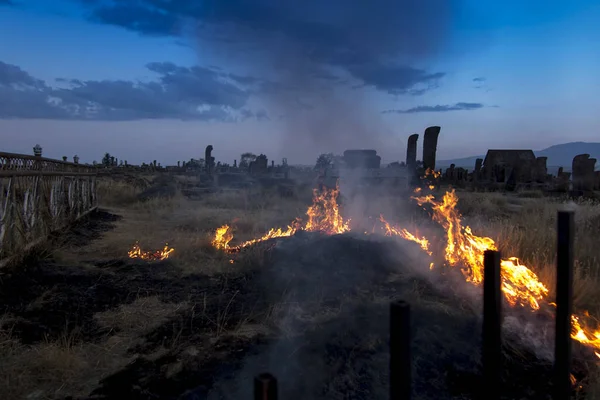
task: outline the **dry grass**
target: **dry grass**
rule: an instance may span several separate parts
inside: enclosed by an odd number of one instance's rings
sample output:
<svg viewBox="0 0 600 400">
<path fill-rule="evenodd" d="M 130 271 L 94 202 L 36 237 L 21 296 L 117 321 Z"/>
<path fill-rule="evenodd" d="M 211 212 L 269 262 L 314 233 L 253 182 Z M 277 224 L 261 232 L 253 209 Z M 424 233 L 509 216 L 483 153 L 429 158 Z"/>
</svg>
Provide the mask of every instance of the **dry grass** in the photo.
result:
<svg viewBox="0 0 600 400">
<path fill-rule="evenodd" d="M 283 199 L 273 190 L 227 191 L 205 195 L 199 200 L 190 200 L 178 192 L 173 196 L 137 201 L 145 187 L 104 177 L 97 183 L 100 205 L 123 217 L 110 233 L 86 246 L 56 249 L 53 256 L 62 263 L 81 266 L 84 260 L 121 259 L 137 240 L 143 249 L 153 250 L 161 248 L 166 244 L 175 248 L 174 260 L 186 272 L 216 275 L 251 265 L 260 265 L 265 252 L 258 248 L 244 254 L 244 258 L 231 265 L 229 256 L 213 249 L 210 242 L 216 228 L 226 223 L 235 225 L 235 241 L 246 240 L 260 235 L 272 227 L 285 226 L 295 218 L 304 216 L 310 193 L 301 193 L 298 199 Z M 95 321 L 110 332 L 105 340 L 98 344 L 83 343 L 74 332 L 68 332 L 60 340 L 24 346 L 11 333 L 10 315 L 0 321 L 0 390 L 6 398 L 59 398 L 66 395 L 84 395 L 97 385 L 98 380 L 122 367 L 132 359 L 127 350 L 140 343 L 140 337 L 183 309 L 202 313 L 202 304 L 165 304 L 156 297 L 146 297 L 111 310 L 96 314 Z M 492 237 L 499 245 L 504 256 L 518 256 L 539 275 L 542 281 L 553 291 L 555 275 L 556 212 L 562 203 L 541 197 L 535 192 L 511 196 L 495 193 L 459 192 L 459 207 L 476 235 Z M 600 252 L 597 241 L 600 234 L 600 207 L 598 203 L 582 201 L 577 204 L 577 268 L 575 274 L 575 304 L 578 309 L 587 309 L 600 315 L 600 292 L 597 288 L 600 269 Z M 267 325 L 283 321 L 278 314 L 294 312 L 298 320 L 303 319 L 319 324 L 337 314 L 340 310 L 323 308 L 318 315 L 306 315 L 300 304 L 295 312 L 282 298 L 280 303 L 271 306 L 263 324 L 243 320 L 228 335 L 251 336 L 275 328 L 283 335 L 294 335 L 285 324 L 273 327 Z M 359 206 L 363 210 L 375 215 L 382 211 L 390 220 L 401 221 L 415 226 L 421 224 L 421 214 L 408 207 L 405 199 L 380 197 Z M 205 316 L 214 326 L 212 330 L 215 338 L 224 334 L 229 316 L 226 304 L 216 315 Z M 179 184 L 195 184 L 195 177 L 173 177 Z M 451 305 L 438 304 L 450 313 L 462 312 Z M 175 341 L 164 346 L 177 347 Z M 388 302 L 387 298 L 372 300 Z M 416 288 L 415 299 L 420 297 Z M 600 384 L 595 393 L 600 393 Z"/>
<path fill-rule="evenodd" d="M 537 274 L 550 290 L 550 296 L 554 295 L 556 268 L 556 220 L 558 210 L 565 206 L 565 201 L 559 199 L 543 198 L 527 198 L 496 193 L 484 193 L 462 192 L 459 195 L 459 206 L 465 217 L 465 222 L 471 226 L 476 234 L 493 238 L 498 245 L 504 257 L 514 256 L 518 257 Z M 588 310 L 594 314 L 600 313 L 600 291 L 598 287 L 600 268 L 600 249 L 597 242 L 600 237 L 600 203 L 589 200 L 576 201 L 576 268 L 574 274 L 574 303 L 576 308 Z"/>
</svg>

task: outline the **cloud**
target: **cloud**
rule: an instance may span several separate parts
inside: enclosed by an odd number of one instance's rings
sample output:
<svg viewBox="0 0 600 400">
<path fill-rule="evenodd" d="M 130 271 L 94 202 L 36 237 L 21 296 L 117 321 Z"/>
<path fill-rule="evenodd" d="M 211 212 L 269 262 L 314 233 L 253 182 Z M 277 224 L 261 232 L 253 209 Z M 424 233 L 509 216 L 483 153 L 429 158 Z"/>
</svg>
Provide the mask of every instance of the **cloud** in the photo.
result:
<svg viewBox="0 0 600 400">
<path fill-rule="evenodd" d="M 202 67 L 183 67 L 167 62 L 147 64 L 148 70 L 156 74 L 157 79 L 147 82 L 140 82 L 121 80 L 83 81 L 71 79 L 57 79 L 55 87 L 34 77 L 19 67 L 0 61 L 0 118 L 29 118 L 113 120 L 166 119 L 164 118 L 226 121 L 254 117 L 261 120 L 267 117 L 264 111 L 253 112 L 244 108 L 251 92 L 241 84 L 254 83 L 254 77 L 234 76 Z"/>
<path fill-rule="evenodd" d="M 410 66 L 421 63 L 445 47 L 449 36 L 447 33 L 462 0 L 372 0 L 368 2 L 339 0 L 307 0 L 299 2 L 288 0 L 207 0 L 195 2 L 184 0 L 163 1 L 149 0 L 79 0 L 91 9 L 90 19 L 99 23 L 114 25 L 149 36 L 185 36 L 191 32 L 205 43 L 211 43 L 222 48 L 226 45 L 241 51 L 230 50 L 230 54 L 263 59 L 268 57 L 279 71 L 282 64 L 290 68 L 302 69 L 304 80 L 308 77 L 332 78 L 329 83 L 346 81 L 338 74 L 323 74 L 323 66 L 332 66 L 364 84 L 394 95 L 402 94 L 419 95 L 438 86 L 435 82 L 445 75 L 440 71 L 431 72 Z"/>
<path fill-rule="evenodd" d="M 485 82 L 486 80 L 486 78 L 484 77 L 475 77 L 477 78 L 473 78 L 473 82 Z"/>
<path fill-rule="evenodd" d="M 453 105 L 446 105 L 424 106 L 419 106 L 408 109 L 402 110 L 386 110 L 381 113 L 390 113 L 407 114 L 411 113 L 432 112 L 440 112 L 459 111 L 463 111 L 476 110 L 484 107 L 484 105 L 480 103 L 472 103 L 460 102 Z"/>
</svg>

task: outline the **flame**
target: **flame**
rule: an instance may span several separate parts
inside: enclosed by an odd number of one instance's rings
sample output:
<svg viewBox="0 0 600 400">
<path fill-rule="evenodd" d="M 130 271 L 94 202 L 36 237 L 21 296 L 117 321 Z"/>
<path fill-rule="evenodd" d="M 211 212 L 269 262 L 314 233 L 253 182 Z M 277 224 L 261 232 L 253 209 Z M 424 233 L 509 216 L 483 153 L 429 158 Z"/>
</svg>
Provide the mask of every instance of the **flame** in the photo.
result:
<svg viewBox="0 0 600 400">
<path fill-rule="evenodd" d="M 328 234 L 340 234 L 350 231 L 350 220 L 342 217 L 338 203 L 339 191 L 339 185 L 332 189 L 313 190 L 313 204 L 307 209 L 306 214 L 307 218 L 305 223 L 303 224 L 301 219 L 297 219 L 285 228 L 272 228 L 265 234 L 259 238 L 246 241 L 236 246 L 230 246 L 229 244 L 233 238 L 233 234 L 230 225 L 223 225 L 216 230 L 212 244 L 215 248 L 230 251 L 236 251 L 242 248 L 264 241 L 275 238 L 288 237 L 293 235 L 300 230 L 312 232 L 322 232 Z"/>
<path fill-rule="evenodd" d="M 129 258 L 137 258 L 149 261 L 153 261 L 164 260 L 170 257 L 174 253 L 174 248 L 170 248 L 166 243 L 162 250 L 150 251 L 143 251 L 140 246 L 138 242 L 136 242 L 128 253 Z"/>
<path fill-rule="evenodd" d="M 498 250 L 494 240 L 488 237 L 480 237 L 473 234 L 469 226 L 462 226 L 460 214 L 456 208 L 459 199 L 453 189 L 444 195 L 441 201 L 436 201 L 432 195 L 417 197 L 413 197 L 419 205 L 431 204 L 433 212 L 432 218 L 446 230 L 447 238 L 445 253 L 446 262 L 451 266 L 463 266 L 462 271 L 467 281 L 477 285 L 483 282 L 483 255 L 486 250 Z M 511 306 L 521 306 L 528 307 L 534 310 L 539 310 L 542 302 L 551 306 L 556 304 L 548 301 L 549 290 L 539 279 L 536 274 L 524 265 L 515 257 L 510 257 L 501 261 L 502 292 Z M 571 338 L 594 349 L 596 356 L 600 357 L 600 331 L 597 321 L 584 311 L 581 315 L 572 315 L 572 329 Z"/>
<path fill-rule="evenodd" d="M 388 222 L 384 218 L 381 214 L 379 220 L 383 223 L 383 227 L 385 231 L 385 236 L 399 236 L 407 240 L 415 242 L 420 245 L 420 246 L 427 254 L 432 255 L 432 251 L 428 248 L 430 244 L 428 239 L 424 237 L 418 237 L 411 233 L 407 229 L 394 227 Z"/>
<path fill-rule="evenodd" d="M 493 238 L 476 236 L 469 226 L 463 226 L 462 217 L 457 208 L 458 197 L 453 189 L 437 201 L 432 194 L 412 197 L 420 207 L 431 206 L 433 220 L 445 230 L 446 238 L 444 257 L 446 264 L 452 267 L 460 267 L 466 281 L 476 285 L 483 283 L 484 255 L 485 250 L 498 250 L 497 246 Z M 313 191 L 313 203 L 306 212 L 308 218 L 304 224 L 298 218 L 285 229 L 280 228 L 272 229 L 260 238 L 247 241 L 233 247 L 229 245 L 234 236 L 229 225 L 225 225 L 217 229 L 212 243 L 214 247 L 228 251 L 233 251 L 268 239 L 291 236 L 300 230 L 322 232 L 328 234 L 340 234 L 350 231 L 350 221 L 342 218 L 338 204 L 339 188 Z M 542 304 L 556 306 L 548 300 L 549 290 L 539 279 L 537 275 L 520 261 L 516 256 L 501 260 L 501 289 L 510 306 L 528 308 L 534 311 L 540 310 Z M 585 311 L 580 315 L 572 315 L 572 338 L 577 341 L 594 349 L 596 356 L 600 357 L 600 331 L 598 322 Z M 412 233 L 406 229 L 393 226 L 381 215 L 379 220 L 382 224 L 382 228 L 386 236 L 397 236 L 416 243 L 429 255 L 433 255 L 429 239 Z M 428 170 L 425 175 L 435 178 L 439 177 L 439 172 Z M 415 195 L 422 194 L 422 188 L 416 188 Z M 434 263 L 430 262 L 429 268 L 434 269 Z"/>
<path fill-rule="evenodd" d="M 229 248 L 229 243 L 233 238 L 233 234 L 229 225 L 223 225 L 217 229 L 214 238 L 211 243 L 215 248 L 225 250 Z"/>
</svg>

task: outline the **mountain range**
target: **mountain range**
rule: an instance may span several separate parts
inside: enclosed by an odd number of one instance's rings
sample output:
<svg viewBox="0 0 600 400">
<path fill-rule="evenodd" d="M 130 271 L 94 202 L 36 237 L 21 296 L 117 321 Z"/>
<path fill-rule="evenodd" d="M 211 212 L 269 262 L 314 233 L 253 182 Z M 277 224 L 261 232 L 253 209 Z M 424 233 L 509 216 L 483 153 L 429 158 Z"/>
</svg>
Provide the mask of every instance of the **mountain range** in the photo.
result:
<svg viewBox="0 0 600 400">
<path fill-rule="evenodd" d="M 590 158 L 595 158 L 600 160 L 600 143 L 580 142 L 571 142 L 562 144 L 554 145 L 542 150 L 534 151 L 536 157 L 548 157 L 547 161 L 548 173 L 556 174 L 559 167 L 562 166 L 566 172 L 571 170 L 573 157 L 580 154 L 590 154 Z M 462 158 L 436 161 L 436 167 L 445 169 L 454 163 L 456 167 L 466 168 L 470 170 L 474 168 L 475 162 L 477 158 L 485 159 L 485 155 L 478 155 Z M 596 165 L 596 170 L 600 170 L 600 161 Z"/>
</svg>

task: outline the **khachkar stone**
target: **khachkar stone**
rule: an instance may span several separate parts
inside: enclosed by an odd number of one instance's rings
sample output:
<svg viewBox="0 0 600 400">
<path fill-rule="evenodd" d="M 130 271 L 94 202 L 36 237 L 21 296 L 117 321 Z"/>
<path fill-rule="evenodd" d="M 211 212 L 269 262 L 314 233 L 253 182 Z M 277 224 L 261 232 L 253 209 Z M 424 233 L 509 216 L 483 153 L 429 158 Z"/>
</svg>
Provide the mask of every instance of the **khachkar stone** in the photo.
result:
<svg viewBox="0 0 600 400">
<path fill-rule="evenodd" d="M 433 126 L 425 129 L 423 145 L 423 168 L 426 170 L 435 170 L 437 143 L 441 127 L 437 126 Z"/>
<path fill-rule="evenodd" d="M 237 161 L 235 158 L 233 165 L 234 168 L 237 168 Z"/>
<path fill-rule="evenodd" d="M 34 156 L 39 157 L 43 156 L 42 155 L 42 147 L 38 144 L 36 144 L 33 148 Z"/>
<path fill-rule="evenodd" d="M 214 157 L 212 157 L 212 153 L 213 147 L 212 145 L 208 145 L 205 150 L 205 160 L 206 170 L 209 175 L 212 171 L 214 166 Z"/>
<path fill-rule="evenodd" d="M 578 191 L 589 191 L 593 190 L 593 176 L 595 163 L 596 159 L 590 159 L 590 154 L 580 154 L 573 158 L 572 166 L 573 190 Z"/>
<path fill-rule="evenodd" d="M 413 134 L 409 136 L 407 145 L 406 164 L 408 168 L 414 169 L 416 165 L 417 149 L 417 143 L 419 135 L 417 134 Z"/>
<path fill-rule="evenodd" d="M 79 156 L 77 155 L 76 154 L 73 158 L 74 163 L 77 164 L 79 163 Z"/>
</svg>

